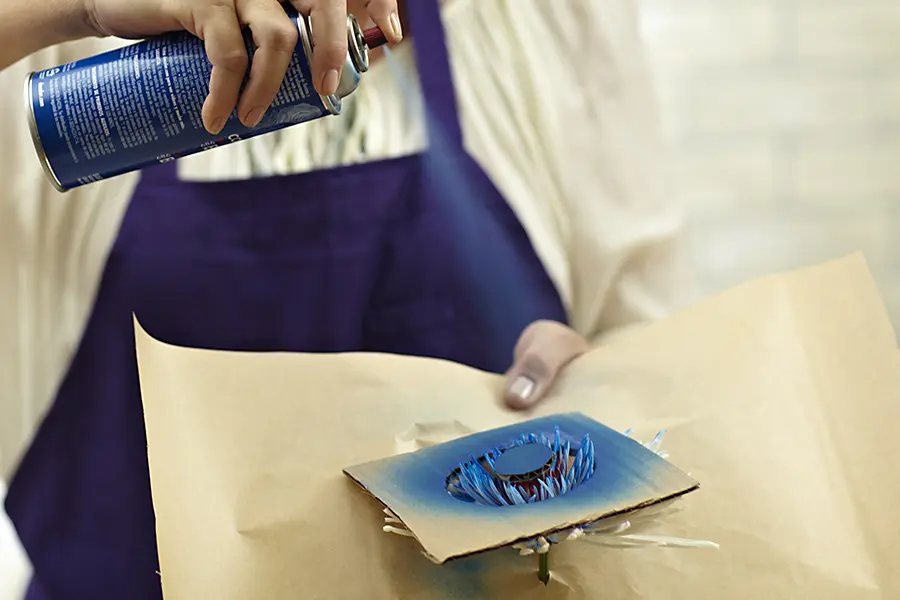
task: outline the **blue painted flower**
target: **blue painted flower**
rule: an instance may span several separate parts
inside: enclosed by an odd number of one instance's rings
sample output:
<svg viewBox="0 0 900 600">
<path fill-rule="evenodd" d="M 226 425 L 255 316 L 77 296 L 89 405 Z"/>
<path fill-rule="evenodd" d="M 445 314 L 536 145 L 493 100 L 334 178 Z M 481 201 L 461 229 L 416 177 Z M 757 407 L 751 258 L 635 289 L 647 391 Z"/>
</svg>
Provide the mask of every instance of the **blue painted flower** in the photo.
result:
<svg viewBox="0 0 900 600">
<path fill-rule="evenodd" d="M 473 457 L 448 476 L 448 491 L 457 499 L 489 506 L 502 507 L 534 503 L 562 496 L 576 488 L 591 478 L 595 468 L 594 444 L 586 434 L 576 451 L 568 441 L 562 443 L 558 427 L 552 441 L 543 434 L 524 434 L 509 445 L 488 451 L 480 458 Z M 508 471 L 513 462 L 522 464 L 521 455 L 526 455 L 526 460 L 540 459 L 529 467 L 519 466 L 518 470 Z M 517 453 L 515 460 L 507 460 Z"/>
<path fill-rule="evenodd" d="M 502 507 L 539 502 L 566 494 L 585 482 L 593 475 L 595 467 L 594 445 L 587 434 L 575 451 L 568 442 L 562 443 L 558 427 L 552 441 L 542 434 L 523 435 L 507 446 L 496 448 L 477 459 L 473 457 L 448 476 L 448 491 L 460 500 L 496 507 Z M 643 528 L 656 523 L 678 509 L 679 499 L 668 501 L 641 511 L 585 524 L 518 542 L 511 547 L 522 555 L 547 555 L 553 545 L 567 541 L 586 539 L 595 544 L 615 548 L 629 548 L 654 546 L 717 549 L 719 545 L 709 541 L 643 534 Z M 511 477 L 501 464 L 506 453 L 529 445 L 537 445 L 545 448 L 545 453 L 535 452 L 530 453 L 537 461 Z M 399 518 L 389 509 L 385 509 L 385 532 L 414 537 Z M 650 442 L 637 442 L 665 459 L 669 455 L 661 449 L 665 430 L 658 432 Z M 622 433 L 631 438 L 632 429 Z M 543 462 L 542 456 L 550 458 Z"/>
</svg>

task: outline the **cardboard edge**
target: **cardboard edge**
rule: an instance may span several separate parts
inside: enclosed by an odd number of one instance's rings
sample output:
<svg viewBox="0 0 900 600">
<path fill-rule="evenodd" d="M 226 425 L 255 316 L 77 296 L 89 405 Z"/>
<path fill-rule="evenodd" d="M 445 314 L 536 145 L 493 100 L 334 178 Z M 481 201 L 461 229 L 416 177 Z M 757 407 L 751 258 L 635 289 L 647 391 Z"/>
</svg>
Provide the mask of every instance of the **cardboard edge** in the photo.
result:
<svg viewBox="0 0 900 600">
<path fill-rule="evenodd" d="M 548 535 L 582 525 L 587 525 L 611 517 L 631 514 L 667 501 L 685 496 L 700 489 L 698 484 L 675 493 L 649 500 L 623 510 L 612 511 L 595 518 L 591 517 L 569 522 L 540 533 L 527 535 L 503 542 L 471 552 L 449 555 L 442 559 L 436 556 L 432 560 L 438 564 L 444 564 L 451 561 L 473 556 L 494 550 L 505 548 L 536 537 Z M 423 552 L 427 553 L 423 548 Z"/>
<path fill-rule="evenodd" d="M 700 484 L 695 481 L 693 485 L 677 492 L 651 499 L 622 510 L 616 510 L 604 513 L 598 516 L 590 516 L 580 519 L 566 522 L 553 528 L 536 533 L 524 535 L 510 540 L 506 540 L 474 551 L 452 554 L 442 557 L 435 555 L 428 551 L 413 529 L 408 526 L 400 513 L 377 496 L 370 488 L 344 469 L 343 473 L 360 489 L 368 496 L 385 508 L 391 510 L 411 534 L 411 538 L 418 543 L 424 555 L 434 564 L 441 565 L 451 561 L 473 556 L 497 549 L 501 549 L 536 537 L 549 535 L 575 527 L 592 523 L 611 517 L 631 514 L 659 504 L 685 496 L 696 491 L 700 488 Z"/>
<path fill-rule="evenodd" d="M 390 506 L 382 500 L 367 486 L 356 478 L 346 470 L 343 470 L 344 475 L 348 477 L 354 484 L 368 496 L 373 499 L 384 508 L 390 510 L 401 522 L 412 535 L 411 536 L 424 550 L 424 546 L 413 530 L 409 527 L 400 515 Z"/>
</svg>

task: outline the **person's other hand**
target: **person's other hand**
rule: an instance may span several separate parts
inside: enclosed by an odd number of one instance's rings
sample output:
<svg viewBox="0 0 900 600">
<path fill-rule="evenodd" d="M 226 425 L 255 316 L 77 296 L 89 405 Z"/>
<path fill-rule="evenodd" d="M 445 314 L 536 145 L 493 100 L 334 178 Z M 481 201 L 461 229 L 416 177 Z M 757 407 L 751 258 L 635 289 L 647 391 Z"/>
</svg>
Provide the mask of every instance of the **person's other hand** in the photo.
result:
<svg viewBox="0 0 900 600">
<path fill-rule="evenodd" d="M 127 38 L 138 38 L 172 31 L 187 30 L 205 41 L 207 54 L 213 66 L 208 96 L 203 107 L 203 123 L 214 134 L 222 130 L 236 105 L 243 125 L 254 126 L 260 121 L 279 90 L 298 39 L 298 30 L 280 6 L 280 0 L 83 0 L 87 22 L 97 35 L 110 35 Z M 289 0 L 299 12 L 310 16 L 313 33 L 312 77 L 315 88 L 321 94 L 330 95 L 337 89 L 348 48 L 347 11 L 359 16 L 368 15 L 384 31 L 389 42 L 398 43 L 402 37 L 396 0 L 305 0 Z M 257 47 L 246 88 L 241 94 L 241 87 L 248 68 L 248 56 L 241 33 L 242 27 L 249 27 Z"/>
<path fill-rule="evenodd" d="M 507 373 L 504 394 L 504 400 L 509 407 L 520 410 L 531 408 L 544 398 L 565 366 L 589 349 L 587 341 L 575 331 L 561 323 L 550 321 L 535 321 L 524 330 L 515 348 L 513 365 Z"/>
</svg>

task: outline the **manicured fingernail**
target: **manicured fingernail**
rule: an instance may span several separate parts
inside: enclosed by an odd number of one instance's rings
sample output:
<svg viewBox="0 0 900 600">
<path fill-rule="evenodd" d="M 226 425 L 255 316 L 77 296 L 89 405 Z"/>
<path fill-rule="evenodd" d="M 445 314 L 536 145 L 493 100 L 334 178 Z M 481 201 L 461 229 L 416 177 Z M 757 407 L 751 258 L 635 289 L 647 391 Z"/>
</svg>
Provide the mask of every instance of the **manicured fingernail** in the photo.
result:
<svg viewBox="0 0 900 600">
<path fill-rule="evenodd" d="M 397 13 L 391 13 L 389 20 L 392 31 L 392 33 L 398 43 L 401 39 L 402 41 L 403 34 L 400 21 Z"/>
<path fill-rule="evenodd" d="M 220 132 L 224 129 L 226 122 L 227 118 L 219 118 L 214 120 L 210 126 L 211 133 L 216 134 Z"/>
<path fill-rule="evenodd" d="M 248 112 L 246 117 L 245 122 L 249 127 L 254 127 L 258 125 L 262 119 L 266 111 L 265 107 L 257 107 Z"/>
<path fill-rule="evenodd" d="M 322 91 L 324 95 L 331 95 L 335 93 L 337 89 L 339 81 L 339 75 L 337 69 L 331 69 L 324 76 L 322 84 Z"/>
<path fill-rule="evenodd" d="M 508 390 L 508 395 L 521 401 L 522 405 L 527 404 L 535 389 L 536 385 L 534 380 L 524 375 L 520 375 L 513 381 Z"/>
</svg>

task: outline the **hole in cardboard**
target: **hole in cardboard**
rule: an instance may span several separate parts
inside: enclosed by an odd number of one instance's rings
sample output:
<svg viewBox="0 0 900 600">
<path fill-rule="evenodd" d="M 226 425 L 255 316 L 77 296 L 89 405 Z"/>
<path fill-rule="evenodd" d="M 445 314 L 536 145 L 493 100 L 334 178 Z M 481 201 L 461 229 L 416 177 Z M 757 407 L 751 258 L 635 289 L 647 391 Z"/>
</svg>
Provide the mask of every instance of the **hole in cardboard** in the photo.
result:
<svg viewBox="0 0 900 600">
<path fill-rule="evenodd" d="M 451 472 L 446 479 L 446 487 L 451 496 L 461 501 L 496 507 L 513 506 L 544 501 L 564 495 L 579 487 L 592 476 L 595 468 L 594 447 L 589 435 L 585 435 L 580 446 L 575 447 L 568 441 L 562 443 L 558 428 L 553 439 L 549 439 L 544 435 L 523 435 L 517 440 L 489 451 L 479 458 L 474 457 Z"/>
</svg>

